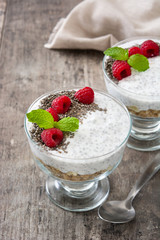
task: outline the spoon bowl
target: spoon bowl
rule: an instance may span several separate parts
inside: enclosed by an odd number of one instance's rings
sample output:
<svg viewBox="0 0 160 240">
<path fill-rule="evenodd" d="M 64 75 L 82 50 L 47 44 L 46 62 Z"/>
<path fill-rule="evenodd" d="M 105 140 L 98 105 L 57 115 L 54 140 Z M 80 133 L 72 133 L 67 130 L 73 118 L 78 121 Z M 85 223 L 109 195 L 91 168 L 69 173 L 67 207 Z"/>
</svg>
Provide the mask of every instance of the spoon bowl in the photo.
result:
<svg viewBox="0 0 160 240">
<path fill-rule="evenodd" d="M 105 202 L 99 207 L 98 212 L 99 217 L 103 220 L 108 222 L 115 223 L 125 223 L 131 221 L 135 216 L 135 211 L 132 205 L 132 202 L 135 197 L 140 190 L 151 178 L 160 168 L 160 158 L 155 158 L 148 167 L 147 167 L 143 173 L 139 178 L 136 183 L 131 190 L 128 195 L 126 199 L 122 201 L 113 201 Z"/>
<path fill-rule="evenodd" d="M 135 216 L 135 211 L 133 207 L 131 206 L 127 206 L 125 201 L 109 201 L 111 202 L 107 202 L 101 206 L 98 213 L 100 218 L 103 220 L 105 219 L 106 221 L 114 223 L 125 223 L 131 221 Z"/>
</svg>

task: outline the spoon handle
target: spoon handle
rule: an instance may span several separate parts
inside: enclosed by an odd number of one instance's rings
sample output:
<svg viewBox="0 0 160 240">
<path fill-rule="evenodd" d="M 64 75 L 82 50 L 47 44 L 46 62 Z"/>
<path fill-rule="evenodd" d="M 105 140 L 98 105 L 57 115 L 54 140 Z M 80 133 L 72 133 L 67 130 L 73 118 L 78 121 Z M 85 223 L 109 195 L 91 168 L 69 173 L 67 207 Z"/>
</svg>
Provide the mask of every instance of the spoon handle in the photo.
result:
<svg viewBox="0 0 160 240">
<path fill-rule="evenodd" d="M 135 197 L 137 194 L 141 189 L 152 177 L 160 168 L 160 158 L 157 158 L 153 160 L 145 170 L 143 173 L 136 182 L 135 184 L 129 193 L 127 197 L 127 201 L 128 200 L 132 201 Z"/>
</svg>

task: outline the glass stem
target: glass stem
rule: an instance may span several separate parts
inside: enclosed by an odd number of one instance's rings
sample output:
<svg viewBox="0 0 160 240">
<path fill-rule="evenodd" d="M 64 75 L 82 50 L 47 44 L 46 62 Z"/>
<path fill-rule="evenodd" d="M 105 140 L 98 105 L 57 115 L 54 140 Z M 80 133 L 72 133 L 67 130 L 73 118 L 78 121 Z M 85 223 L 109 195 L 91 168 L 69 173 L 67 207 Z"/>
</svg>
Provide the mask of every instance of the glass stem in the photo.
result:
<svg viewBox="0 0 160 240">
<path fill-rule="evenodd" d="M 79 198 L 80 197 L 85 197 L 85 195 L 87 196 L 92 194 L 96 191 L 98 184 L 98 182 L 94 181 L 86 183 L 87 182 L 62 182 L 64 181 L 58 183 L 61 184 L 61 185 L 66 191 L 70 196 Z"/>
</svg>

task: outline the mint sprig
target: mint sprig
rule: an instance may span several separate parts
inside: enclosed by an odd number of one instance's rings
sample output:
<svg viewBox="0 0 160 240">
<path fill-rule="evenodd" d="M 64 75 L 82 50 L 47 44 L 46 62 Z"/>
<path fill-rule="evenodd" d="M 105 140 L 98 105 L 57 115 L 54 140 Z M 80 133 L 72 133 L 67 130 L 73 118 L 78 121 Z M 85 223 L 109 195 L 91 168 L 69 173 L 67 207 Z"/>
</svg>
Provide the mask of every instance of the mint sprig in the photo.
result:
<svg viewBox="0 0 160 240">
<path fill-rule="evenodd" d="M 47 129 L 51 128 L 55 128 L 54 127 L 59 129 L 62 131 L 72 132 L 76 131 L 79 127 L 79 121 L 77 118 L 73 117 L 66 117 L 57 122 L 55 121 L 54 120 L 51 114 L 45 110 L 41 109 L 36 109 L 38 110 L 33 110 L 25 115 L 27 116 L 29 122 L 35 123 L 41 128 Z"/>
<path fill-rule="evenodd" d="M 131 55 L 128 60 L 129 61 L 127 61 L 130 66 L 137 70 L 141 72 L 142 71 L 146 71 L 149 67 L 149 62 L 147 58 L 143 55 L 139 54 L 133 54 L 135 55 Z"/>
<path fill-rule="evenodd" d="M 120 47 L 111 47 L 113 48 L 108 48 L 108 49 L 104 51 L 104 54 L 108 56 L 111 56 L 113 59 L 126 61 L 128 58 L 128 49 L 124 49 Z"/>
<path fill-rule="evenodd" d="M 54 120 L 51 114 L 45 110 L 41 109 L 36 109 L 38 110 L 33 110 L 30 112 L 26 114 L 28 119 L 28 121 L 33 122 L 31 123 L 35 123 L 41 128 L 47 129 L 55 127 L 54 126 Z"/>
<path fill-rule="evenodd" d="M 64 118 L 59 121 L 54 123 L 54 126 L 62 131 L 72 132 L 76 131 L 79 127 L 79 120 L 77 118 L 73 117 L 66 117 Z"/>
<path fill-rule="evenodd" d="M 120 47 L 111 47 L 113 48 L 109 48 L 106 50 L 104 52 L 105 55 L 110 56 L 114 59 L 116 60 L 127 61 L 130 66 L 137 70 L 141 72 L 142 71 L 146 71 L 149 67 L 149 62 L 147 58 L 144 55 L 138 54 L 131 55 L 129 58 L 128 49 L 124 49 Z"/>
</svg>

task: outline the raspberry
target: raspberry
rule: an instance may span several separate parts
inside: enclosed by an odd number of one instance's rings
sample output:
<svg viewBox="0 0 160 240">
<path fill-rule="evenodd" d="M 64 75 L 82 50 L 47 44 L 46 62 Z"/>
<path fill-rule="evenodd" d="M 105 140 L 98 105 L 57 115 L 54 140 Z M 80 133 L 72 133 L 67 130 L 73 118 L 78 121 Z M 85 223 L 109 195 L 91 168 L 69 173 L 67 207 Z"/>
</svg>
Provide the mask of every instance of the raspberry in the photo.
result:
<svg viewBox="0 0 160 240">
<path fill-rule="evenodd" d="M 50 128 L 52 129 L 47 129 L 43 130 L 43 132 L 41 134 L 41 138 L 43 142 L 44 142 L 46 146 L 51 147 L 55 147 L 60 144 L 63 138 L 63 134 L 62 131 L 56 128 Z"/>
<path fill-rule="evenodd" d="M 141 46 L 141 50 L 142 54 L 148 58 L 156 56 L 160 55 L 159 54 L 159 48 L 158 44 L 151 40 L 146 40 L 148 41 L 143 42 Z"/>
<path fill-rule="evenodd" d="M 124 61 L 117 60 L 113 63 L 112 68 L 112 73 L 115 78 L 119 80 L 121 80 L 121 79 L 131 75 L 131 71 L 130 67 L 128 63 Z"/>
<path fill-rule="evenodd" d="M 60 96 L 54 99 L 51 105 L 53 109 L 54 108 L 58 114 L 63 114 L 69 110 L 71 103 L 71 102 L 70 98 L 64 95 L 62 96 Z"/>
<path fill-rule="evenodd" d="M 132 47 L 128 50 L 129 56 L 130 57 L 132 55 L 137 54 L 141 54 L 141 49 L 138 47 L 134 46 Z"/>
<path fill-rule="evenodd" d="M 91 104 L 94 100 L 94 92 L 92 88 L 88 87 L 84 87 L 84 88 L 79 90 L 75 93 L 74 97 L 79 100 L 79 102 L 83 103 L 84 104 Z"/>
<path fill-rule="evenodd" d="M 54 120 L 54 121 L 58 121 L 59 119 L 59 117 L 55 109 L 54 109 L 50 107 L 51 108 L 46 109 L 47 113 L 48 112 L 53 116 Z"/>
</svg>

